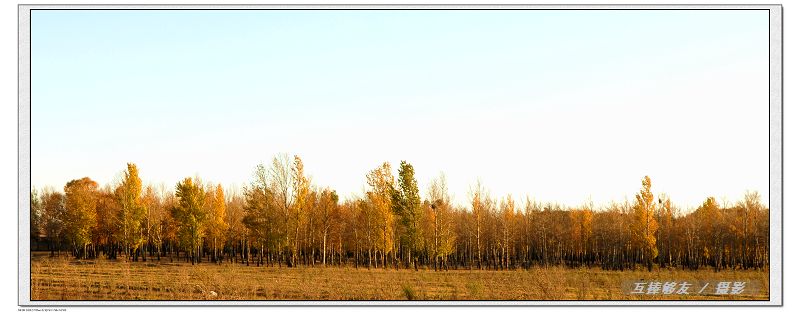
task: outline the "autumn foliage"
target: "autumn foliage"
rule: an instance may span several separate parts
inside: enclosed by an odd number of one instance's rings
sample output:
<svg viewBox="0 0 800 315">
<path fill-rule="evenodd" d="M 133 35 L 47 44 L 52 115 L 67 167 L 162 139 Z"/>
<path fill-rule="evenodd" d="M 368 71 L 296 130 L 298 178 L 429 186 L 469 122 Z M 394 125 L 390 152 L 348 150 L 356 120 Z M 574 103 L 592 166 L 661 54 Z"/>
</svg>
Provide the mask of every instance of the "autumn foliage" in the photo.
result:
<svg viewBox="0 0 800 315">
<path fill-rule="evenodd" d="M 143 186 L 136 164 L 127 164 L 118 183 L 101 188 L 88 177 L 70 181 L 61 193 L 50 188 L 31 192 L 31 240 L 35 250 L 49 250 L 52 256 L 67 252 L 80 259 L 181 260 L 193 263 L 235 263 L 248 265 L 280 267 L 346 265 L 358 268 L 503 269 L 529 268 L 533 266 L 600 267 L 604 269 L 672 268 L 757 269 L 769 267 L 769 209 L 762 204 L 758 193 L 748 191 L 738 203 L 721 205 L 712 196 L 695 209 L 678 209 L 666 195 L 654 196 L 650 177 L 645 176 L 633 203 L 613 203 L 599 208 L 591 204 L 572 207 L 526 199 L 522 202 L 509 195 L 496 200 L 480 182 L 471 187 L 468 206 L 454 205 L 443 174 L 431 181 L 424 196 L 420 194 L 413 166 L 404 160 L 395 173 L 388 161 L 365 173 L 365 195 L 342 199 L 333 188 L 316 186 L 305 173 L 300 156 L 277 155 L 269 165 L 256 165 L 250 184 L 240 190 L 225 191 L 220 184 L 204 183 L 198 178 L 184 178 L 170 191 L 163 187 Z"/>
</svg>

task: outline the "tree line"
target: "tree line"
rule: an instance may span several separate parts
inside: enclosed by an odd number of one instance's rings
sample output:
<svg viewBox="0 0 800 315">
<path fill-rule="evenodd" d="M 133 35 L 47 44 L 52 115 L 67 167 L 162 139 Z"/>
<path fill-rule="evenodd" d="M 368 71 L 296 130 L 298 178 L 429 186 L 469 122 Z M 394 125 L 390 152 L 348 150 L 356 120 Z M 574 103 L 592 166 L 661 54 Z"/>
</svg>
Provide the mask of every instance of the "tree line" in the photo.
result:
<svg viewBox="0 0 800 315">
<path fill-rule="evenodd" d="M 665 194 L 655 197 L 651 190 L 651 178 L 644 176 L 634 202 L 611 203 L 599 209 L 590 204 L 572 207 L 526 199 L 521 205 L 510 195 L 494 198 L 480 182 L 470 188 L 468 206 L 454 204 L 448 191 L 447 181 L 443 173 L 432 180 L 423 196 L 419 190 L 413 166 L 403 160 L 395 172 L 387 161 L 366 174 L 367 192 L 361 196 L 342 200 L 335 190 L 314 185 L 306 175 L 301 157 L 278 154 L 269 163 L 256 166 L 251 182 L 241 194 L 235 190 L 226 192 L 221 186 L 188 177 L 177 183 L 173 191 L 151 185 L 143 187 L 137 166 L 129 163 L 118 182 L 101 188 L 90 177 L 69 181 L 61 192 L 50 188 L 31 191 L 31 248 L 46 248 L 52 256 L 66 253 L 80 259 L 179 260 L 190 262 L 231 263 L 279 267 L 343 265 L 359 268 L 504 269 L 529 268 L 535 266 L 599 267 L 610 270 L 664 267 L 690 269 L 767 268 L 769 263 L 769 209 L 763 205 L 757 192 L 746 192 L 741 201 L 722 205 L 712 196 L 692 211 L 679 211 Z"/>
</svg>

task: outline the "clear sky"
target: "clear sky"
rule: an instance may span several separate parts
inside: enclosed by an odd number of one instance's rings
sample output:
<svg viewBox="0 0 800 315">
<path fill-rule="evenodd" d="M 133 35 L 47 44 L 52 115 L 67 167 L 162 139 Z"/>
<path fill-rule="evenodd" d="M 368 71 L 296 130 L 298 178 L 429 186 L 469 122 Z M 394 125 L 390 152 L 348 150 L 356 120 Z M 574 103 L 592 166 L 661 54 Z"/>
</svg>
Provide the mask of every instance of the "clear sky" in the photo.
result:
<svg viewBox="0 0 800 315">
<path fill-rule="evenodd" d="M 32 15 L 32 185 L 62 188 L 68 180 L 88 176 L 103 185 L 114 181 L 129 161 L 138 164 L 143 182 L 173 186 L 183 177 L 195 176 L 230 187 L 248 183 L 256 165 L 280 152 L 300 155 L 314 184 L 333 188 L 346 197 L 363 192 L 366 172 L 388 160 L 396 170 L 403 159 L 414 165 L 422 191 L 439 172 L 445 172 L 454 200 L 465 205 L 468 189 L 479 178 L 495 197 L 507 194 L 573 205 L 634 199 L 644 175 L 652 177 L 654 193 L 667 193 L 680 206 L 698 206 L 707 195 L 734 202 L 747 190 L 759 191 L 767 203 L 768 185 L 768 11 L 739 10 L 589 11 L 34 11 Z"/>
</svg>

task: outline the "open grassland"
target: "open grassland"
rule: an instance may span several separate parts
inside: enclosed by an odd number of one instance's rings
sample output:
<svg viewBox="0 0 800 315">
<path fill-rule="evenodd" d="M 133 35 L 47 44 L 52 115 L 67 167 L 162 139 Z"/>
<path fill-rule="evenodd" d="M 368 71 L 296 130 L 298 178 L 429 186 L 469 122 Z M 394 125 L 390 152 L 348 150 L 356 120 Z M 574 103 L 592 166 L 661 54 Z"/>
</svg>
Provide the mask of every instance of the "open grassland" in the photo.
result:
<svg viewBox="0 0 800 315">
<path fill-rule="evenodd" d="M 680 299 L 684 300 L 727 299 L 768 300 L 768 271 L 684 271 L 680 270 L 605 271 L 598 269 L 573 269 L 558 267 L 508 271 L 452 270 L 447 271 L 392 269 L 373 269 L 345 267 L 284 268 L 247 266 L 235 264 L 218 265 L 206 263 L 193 266 L 187 263 L 149 262 L 134 263 L 103 260 L 80 261 L 72 259 L 34 256 L 31 266 L 31 300 L 625 300 Z M 623 294 L 622 282 L 637 279 L 650 279 L 662 281 L 731 281 L 754 280 L 763 284 L 758 294 L 741 296 L 685 295 L 668 295 L 650 296 Z"/>
</svg>

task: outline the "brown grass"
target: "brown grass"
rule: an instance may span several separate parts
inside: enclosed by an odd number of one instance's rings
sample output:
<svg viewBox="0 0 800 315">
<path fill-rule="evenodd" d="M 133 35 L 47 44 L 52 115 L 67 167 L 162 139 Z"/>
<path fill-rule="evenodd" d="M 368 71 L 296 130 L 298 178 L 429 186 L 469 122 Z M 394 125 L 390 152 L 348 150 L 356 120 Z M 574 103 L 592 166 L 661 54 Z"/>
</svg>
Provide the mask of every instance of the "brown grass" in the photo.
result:
<svg viewBox="0 0 800 315">
<path fill-rule="evenodd" d="M 599 269 L 535 268 L 528 270 L 504 271 L 451 270 L 446 272 L 427 270 L 393 270 L 340 267 L 287 268 L 246 266 L 234 264 L 217 265 L 205 263 L 194 266 L 185 263 L 145 262 L 132 263 L 102 260 L 92 261 L 78 261 L 73 259 L 34 257 L 31 267 L 31 300 L 412 300 L 612 300 L 683 299 L 687 300 L 726 299 L 768 300 L 768 271 L 684 271 L 680 270 L 628 271 L 604 271 Z M 704 295 L 675 296 L 648 296 L 623 294 L 622 282 L 637 279 L 651 279 L 663 281 L 740 281 L 744 279 L 760 281 L 762 287 L 758 295 L 724 297 Z"/>
</svg>

